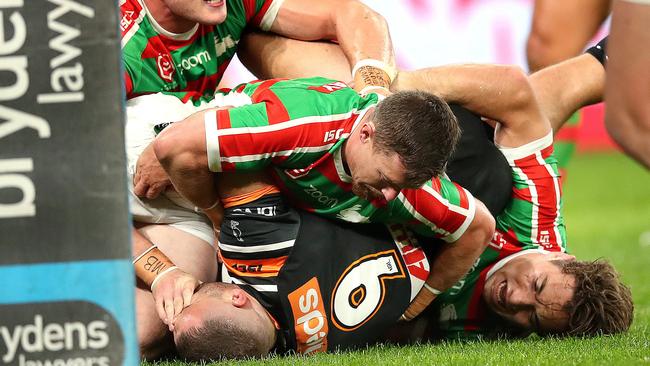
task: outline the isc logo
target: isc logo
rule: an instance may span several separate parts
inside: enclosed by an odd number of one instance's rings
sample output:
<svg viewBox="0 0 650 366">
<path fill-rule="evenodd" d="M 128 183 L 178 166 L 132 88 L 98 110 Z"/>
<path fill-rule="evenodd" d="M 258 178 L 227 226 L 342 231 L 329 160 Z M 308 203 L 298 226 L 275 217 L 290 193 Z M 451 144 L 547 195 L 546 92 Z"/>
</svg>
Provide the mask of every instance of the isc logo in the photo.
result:
<svg viewBox="0 0 650 366">
<path fill-rule="evenodd" d="M 297 343 L 297 349 L 299 353 L 307 354 L 318 352 L 325 352 L 327 348 L 328 325 L 322 300 L 320 288 L 315 276 L 303 285 L 289 294 L 288 298 L 291 305 L 293 316 L 295 320 L 295 331 Z"/>
</svg>

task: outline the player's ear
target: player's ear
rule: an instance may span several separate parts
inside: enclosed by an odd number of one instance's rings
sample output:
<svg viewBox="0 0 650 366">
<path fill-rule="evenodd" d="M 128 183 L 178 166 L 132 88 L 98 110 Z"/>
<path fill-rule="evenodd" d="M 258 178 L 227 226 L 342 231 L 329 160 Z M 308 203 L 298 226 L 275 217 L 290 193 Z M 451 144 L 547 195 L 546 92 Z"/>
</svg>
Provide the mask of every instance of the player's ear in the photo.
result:
<svg viewBox="0 0 650 366">
<path fill-rule="evenodd" d="M 360 127 L 360 138 L 361 142 L 369 142 L 374 136 L 375 130 L 375 126 L 373 122 L 369 120 L 367 121 L 361 122 L 363 123 Z"/>
<path fill-rule="evenodd" d="M 233 306 L 238 307 L 243 307 L 248 301 L 248 297 L 246 293 L 246 292 L 239 288 L 237 288 L 232 290 L 231 298 L 231 302 Z"/>
</svg>

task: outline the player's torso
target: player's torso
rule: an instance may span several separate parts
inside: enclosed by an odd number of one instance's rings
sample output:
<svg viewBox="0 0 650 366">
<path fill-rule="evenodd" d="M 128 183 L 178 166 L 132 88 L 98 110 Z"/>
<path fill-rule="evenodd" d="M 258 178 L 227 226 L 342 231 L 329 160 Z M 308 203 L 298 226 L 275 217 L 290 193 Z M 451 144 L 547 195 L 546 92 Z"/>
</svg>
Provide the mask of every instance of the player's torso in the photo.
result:
<svg viewBox="0 0 650 366">
<path fill-rule="evenodd" d="M 352 231 L 349 224 L 333 224 L 313 215 L 303 214 L 301 229 L 291 254 L 281 270 L 278 280 L 278 292 L 284 313 L 282 317 L 283 328 L 289 330 L 290 339 L 295 339 L 294 349 L 301 353 L 308 353 L 360 347 L 377 341 L 390 325 L 396 322 L 421 287 L 429 272 L 429 265 L 422 251 L 412 246 L 413 241 L 400 229 L 394 229 L 390 235 L 384 226 L 369 225 L 355 226 Z"/>
<path fill-rule="evenodd" d="M 129 0 L 121 6 L 121 21 L 123 58 L 126 71 L 130 77 L 132 86 L 128 98 L 147 93 L 162 92 L 172 93 L 182 99 L 195 98 L 202 96 L 210 97 L 213 93 L 236 49 L 237 44 L 246 25 L 246 15 L 241 1 L 228 1 L 228 15 L 223 23 L 216 26 L 208 26 L 200 25 L 188 32 L 180 35 L 166 34 L 146 15 L 141 2 L 137 0 Z"/>
</svg>

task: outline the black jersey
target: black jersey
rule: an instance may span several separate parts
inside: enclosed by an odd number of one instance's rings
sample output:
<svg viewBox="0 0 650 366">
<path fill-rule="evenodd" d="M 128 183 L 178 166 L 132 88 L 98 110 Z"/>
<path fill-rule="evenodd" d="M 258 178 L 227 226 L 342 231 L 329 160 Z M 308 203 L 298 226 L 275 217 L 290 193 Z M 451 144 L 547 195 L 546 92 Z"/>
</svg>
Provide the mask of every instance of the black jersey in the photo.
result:
<svg viewBox="0 0 650 366">
<path fill-rule="evenodd" d="M 300 212 L 285 206 L 280 196 L 275 193 L 241 206 L 226 209 L 219 243 L 220 255 L 223 261 L 223 280 L 237 284 L 260 301 L 275 318 L 283 330 L 278 347 L 303 353 L 350 349 L 377 342 L 387 328 L 395 323 L 421 288 L 429 273 L 429 262 L 413 237 L 400 226 L 358 225 L 330 221 L 306 212 Z"/>
</svg>

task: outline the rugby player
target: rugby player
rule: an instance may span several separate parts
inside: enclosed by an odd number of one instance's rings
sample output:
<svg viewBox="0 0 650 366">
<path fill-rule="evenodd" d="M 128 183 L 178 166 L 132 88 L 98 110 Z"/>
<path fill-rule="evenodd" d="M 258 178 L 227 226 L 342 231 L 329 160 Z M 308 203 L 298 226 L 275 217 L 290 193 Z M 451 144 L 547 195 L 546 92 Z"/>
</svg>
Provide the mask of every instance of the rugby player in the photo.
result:
<svg viewBox="0 0 650 366">
<path fill-rule="evenodd" d="M 414 297 L 429 267 L 426 257 L 409 231 L 395 226 L 384 229 L 327 222 L 308 214 L 287 209 L 271 186 L 225 199 L 226 213 L 219 244 L 225 268 L 226 280 L 240 285 L 204 284 L 176 321 L 174 336 L 180 354 L 194 360 L 261 355 L 274 347 L 278 350 L 290 349 L 305 353 L 359 347 L 379 339 L 382 332 L 408 304 L 406 296 Z M 463 103 L 500 122 L 496 127 L 495 140 L 511 164 L 515 184 L 510 205 L 497 219 L 498 230 L 489 246 L 465 278 L 435 300 L 435 332 L 429 328 L 422 338 L 496 334 L 520 335 L 529 333 L 590 335 L 626 331 L 631 323 L 633 310 L 629 290 L 621 284 L 615 271 L 605 262 L 578 262 L 564 251 L 566 247 L 556 164 L 552 156 L 552 127 L 537 105 L 531 88 L 521 72 L 512 68 L 470 65 L 463 67 L 446 67 L 405 74 L 400 87 L 416 85 L 433 89 L 449 99 Z M 568 62 L 541 76 L 547 78 L 558 72 L 572 72 L 566 83 L 586 77 L 583 90 L 565 95 L 570 102 L 562 105 L 575 109 L 603 91 L 604 73 L 602 66 L 588 55 Z M 544 95 L 552 95 L 566 86 L 561 83 Z M 482 106 L 486 99 L 492 100 L 489 107 Z M 572 112 L 555 109 L 557 115 Z"/>
<path fill-rule="evenodd" d="M 175 188 L 198 207 L 212 207 L 219 199 L 214 188 L 215 172 L 270 170 L 282 192 L 290 197 L 294 205 L 333 219 L 359 223 L 375 222 L 404 223 L 422 235 L 440 238 L 449 243 L 436 259 L 425 289 L 405 315 L 411 319 L 438 294 L 460 279 L 483 250 L 493 233 L 493 218 L 482 203 L 474 199 L 468 191 L 446 179 L 437 177 L 442 172 L 460 133 L 454 116 L 446 103 L 426 92 L 400 92 L 383 99 L 373 92 L 362 98 L 343 83 L 323 78 L 290 80 L 272 80 L 242 85 L 233 89 L 236 94 L 249 96 L 251 104 L 227 110 L 207 110 L 193 115 L 181 122 L 173 124 L 157 137 L 153 145 L 158 159 L 165 167 Z M 136 172 L 136 186 L 148 178 Z"/>
<path fill-rule="evenodd" d="M 124 75 L 127 98 L 149 93 L 164 92 L 173 94 L 184 100 L 199 101 L 203 96 L 211 99 L 227 66 L 235 53 L 245 28 L 268 31 L 288 37 L 304 40 L 336 40 L 343 51 L 352 70 L 352 78 L 358 91 L 370 86 L 387 88 L 395 74 L 395 61 L 387 25 L 383 17 L 357 0 L 308 1 L 302 0 L 257 0 L 253 1 L 231 0 L 120 0 L 123 61 L 125 69 Z"/>
</svg>

